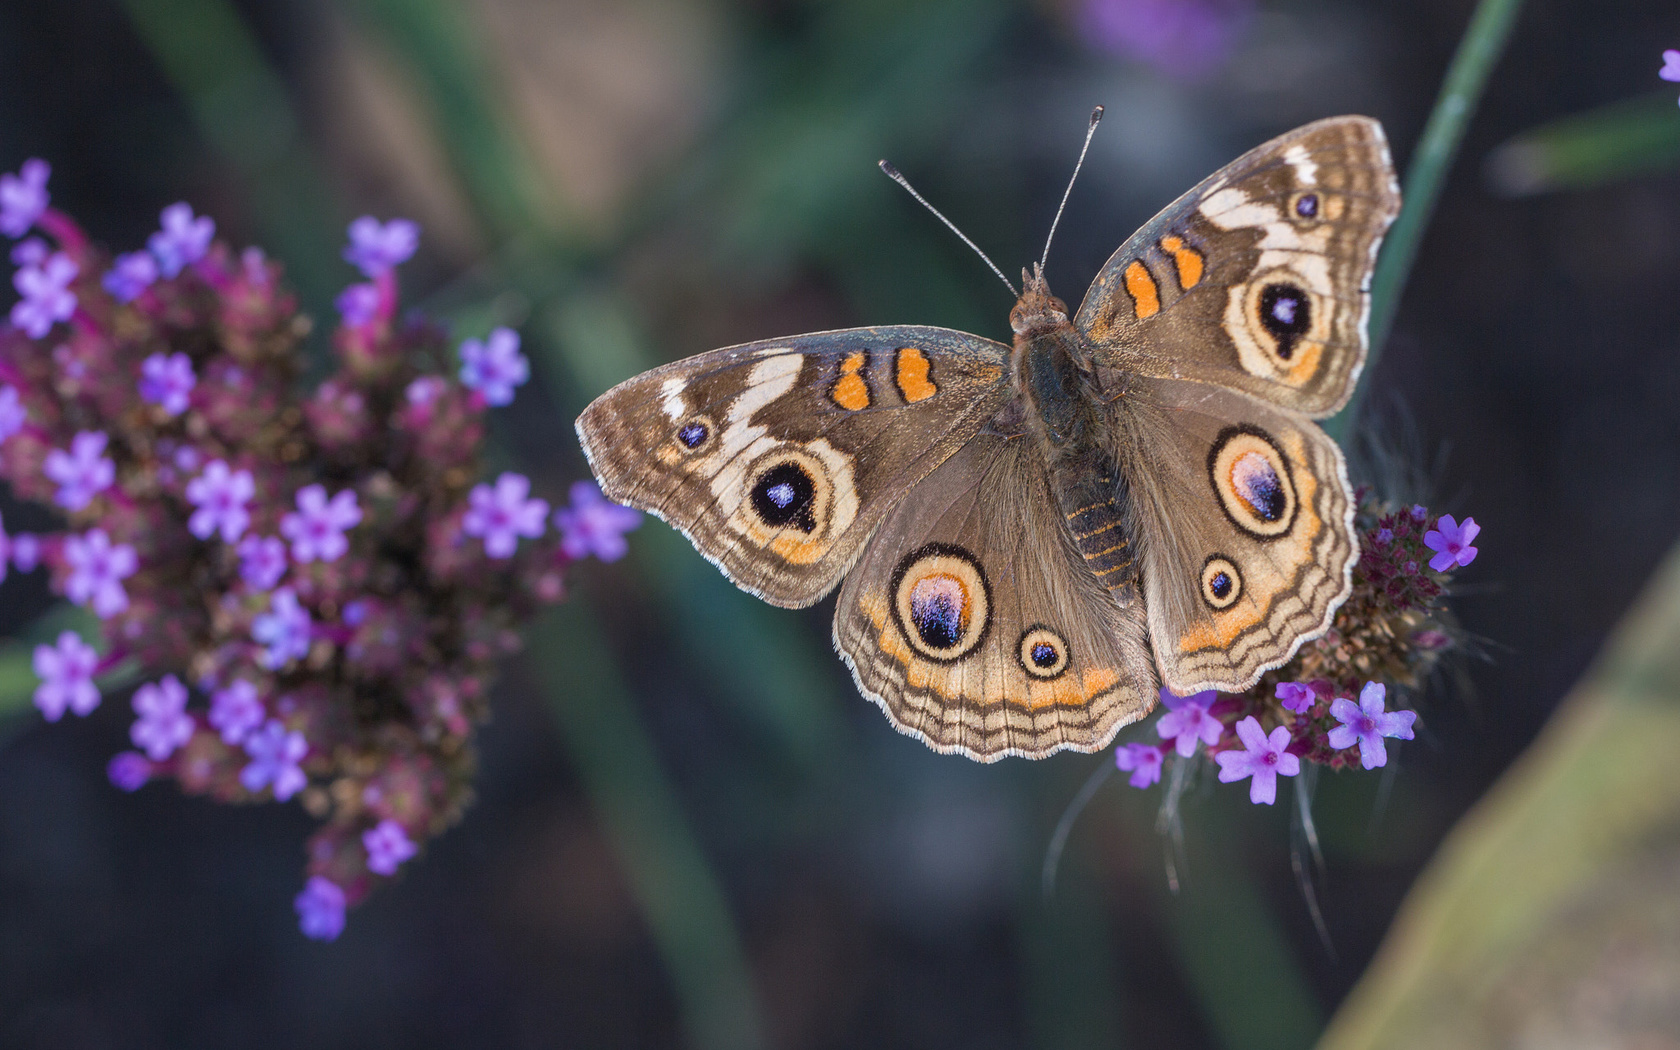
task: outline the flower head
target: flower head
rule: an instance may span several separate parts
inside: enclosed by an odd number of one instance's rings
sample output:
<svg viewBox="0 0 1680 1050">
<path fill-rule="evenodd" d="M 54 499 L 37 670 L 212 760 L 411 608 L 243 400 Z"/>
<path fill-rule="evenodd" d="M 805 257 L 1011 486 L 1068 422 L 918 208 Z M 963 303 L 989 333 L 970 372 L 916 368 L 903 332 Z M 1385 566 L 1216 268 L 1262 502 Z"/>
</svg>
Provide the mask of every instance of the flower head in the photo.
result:
<svg viewBox="0 0 1680 1050">
<path fill-rule="evenodd" d="M 1275 695 L 1283 707 L 1295 713 L 1304 713 L 1315 703 L 1317 698 L 1312 688 L 1302 683 L 1294 682 L 1281 682 L 1276 687 Z"/>
<path fill-rule="evenodd" d="M 1251 777 L 1250 797 L 1252 803 L 1270 805 L 1275 803 L 1277 775 L 1294 776 L 1300 772 L 1300 759 L 1285 750 L 1290 740 L 1289 729 L 1279 726 L 1267 737 L 1255 716 L 1247 716 L 1236 724 L 1235 731 L 1245 749 L 1241 751 L 1227 750 L 1213 756 L 1220 766 L 1219 781 L 1225 783 Z"/>
<path fill-rule="evenodd" d="M 1437 553 L 1429 560 L 1430 567 L 1438 572 L 1444 572 L 1456 567 L 1467 566 L 1474 560 L 1479 550 L 1471 544 L 1479 533 L 1481 527 L 1471 518 L 1466 518 L 1460 526 L 1451 515 L 1444 515 L 1439 519 L 1437 529 L 1428 531 L 1424 537 L 1424 545 Z"/>
<path fill-rule="evenodd" d="M 133 709 L 139 717 L 131 727 L 130 736 L 135 745 L 143 749 L 152 761 L 163 761 L 191 738 L 195 723 L 184 711 L 188 696 L 185 686 L 173 675 L 166 675 L 157 683 L 147 683 L 137 689 L 132 700 Z"/>
<path fill-rule="evenodd" d="M 241 783 L 248 791 L 257 792 L 271 785 L 276 801 L 287 801 L 307 784 L 307 777 L 298 765 L 308 751 L 308 742 L 301 732 L 288 730 L 279 720 L 271 720 L 244 738 L 243 746 L 251 760 L 240 772 Z"/>
<path fill-rule="evenodd" d="M 152 767 L 150 762 L 145 756 L 133 751 L 123 751 L 112 757 L 107 767 L 107 775 L 110 782 L 121 790 L 128 792 L 135 792 L 150 779 Z"/>
<path fill-rule="evenodd" d="M 148 238 L 148 247 L 156 260 L 163 277 L 173 278 L 179 274 L 182 268 L 201 259 L 207 252 L 215 231 L 215 221 L 207 216 L 195 217 L 191 206 L 185 202 L 178 202 L 163 209 L 160 215 L 161 230 Z"/>
<path fill-rule="evenodd" d="M 211 726 L 219 731 L 222 740 L 229 745 L 238 744 L 266 720 L 266 712 L 254 685 L 246 679 L 236 678 L 224 688 L 213 691 L 208 719 Z"/>
<path fill-rule="evenodd" d="M 158 279 L 158 267 L 155 259 L 150 253 L 141 251 L 122 254 L 116 257 L 110 269 L 103 275 L 102 285 L 118 302 L 127 303 L 137 298 Z"/>
<path fill-rule="evenodd" d="M 461 343 L 459 350 L 462 363 L 459 376 L 463 385 L 480 393 L 488 405 L 501 406 L 512 402 L 515 388 L 525 383 L 529 377 L 529 362 L 520 352 L 520 336 L 504 326 L 492 330 L 484 341 L 469 338 Z"/>
<path fill-rule="evenodd" d="M 1224 728 L 1223 724 L 1209 713 L 1209 708 L 1218 699 L 1217 691 L 1206 691 L 1181 698 L 1165 688 L 1159 690 L 1160 700 L 1169 710 L 1156 723 L 1156 731 L 1165 740 L 1173 741 L 1180 756 L 1187 758 L 1193 754 L 1198 742 L 1211 746 L 1218 743 Z"/>
<path fill-rule="evenodd" d="M 255 590 L 264 591 L 271 589 L 278 584 L 285 574 L 288 566 L 285 544 L 278 538 L 266 536 L 246 535 L 239 543 L 237 550 L 241 563 L 241 578 Z"/>
<path fill-rule="evenodd" d="M 604 562 L 612 562 L 624 556 L 628 549 L 624 534 L 639 527 L 643 518 L 640 512 L 608 500 L 594 481 L 580 480 L 570 487 L 571 505 L 554 513 L 554 525 L 563 533 L 562 550 L 568 557 L 576 559 L 592 554 Z"/>
<path fill-rule="evenodd" d="M 519 474 L 503 472 L 493 487 L 482 483 L 474 487 L 469 495 L 470 506 L 463 519 L 462 528 L 465 535 L 482 538 L 487 556 L 496 559 L 510 558 L 515 551 L 520 536 L 536 538 L 542 535 L 549 506 L 544 499 L 527 498 L 530 488 L 529 479 Z"/>
<path fill-rule="evenodd" d="M 1658 72 L 1659 78 L 1672 82 L 1680 82 L 1680 50 L 1668 49 L 1662 52 L 1664 64 Z"/>
<path fill-rule="evenodd" d="M 390 819 L 384 819 L 375 827 L 364 832 L 361 839 L 367 854 L 367 868 L 374 873 L 387 876 L 393 875 L 400 864 L 415 855 L 417 848 L 399 823 Z"/>
<path fill-rule="evenodd" d="M 94 528 L 81 535 L 69 534 L 64 539 L 63 558 L 70 571 L 64 582 L 64 593 L 75 603 L 89 606 L 98 618 L 105 619 L 127 610 L 129 600 L 122 581 L 133 575 L 139 566 L 135 548 L 127 544 L 112 544 L 104 529 Z"/>
<path fill-rule="evenodd" d="M 66 254 L 59 252 L 48 257 L 38 265 L 25 265 L 13 275 L 14 286 L 22 298 L 12 306 L 10 317 L 12 324 L 33 338 L 44 338 L 55 323 L 69 320 L 76 310 L 77 296 L 68 288 L 79 272 L 79 266 Z"/>
<path fill-rule="evenodd" d="M 1116 765 L 1120 770 L 1132 772 L 1128 782 L 1135 788 L 1144 788 L 1160 781 L 1165 753 L 1161 747 L 1137 743 L 1128 743 L 1117 748 L 1115 754 Z"/>
<path fill-rule="evenodd" d="M 362 518 L 355 491 L 347 489 L 339 492 L 329 502 L 324 485 L 314 484 L 299 490 L 296 496 L 297 512 L 285 515 L 280 522 L 280 532 L 291 541 L 291 553 L 294 560 L 300 563 L 315 561 L 333 562 L 345 554 L 349 547 L 344 532 L 361 522 Z"/>
<path fill-rule="evenodd" d="M 38 645 L 33 652 L 33 667 L 41 682 L 34 692 L 33 701 L 47 721 L 57 722 L 67 709 L 83 717 L 98 707 L 101 697 L 92 679 L 98 664 L 98 653 L 73 631 L 63 631 L 54 646 Z"/>
<path fill-rule="evenodd" d="M 196 377 L 190 360 L 185 353 L 177 352 L 172 354 L 155 353 L 143 360 L 138 388 L 141 399 L 148 403 L 160 405 L 168 416 L 178 416 L 187 409 L 190 394 L 196 383 Z"/>
<path fill-rule="evenodd" d="M 219 531 L 224 542 L 232 543 L 238 541 L 250 523 L 250 516 L 247 505 L 254 495 L 254 481 L 249 470 L 231 470 L 224 460 L 216 459 L 207 464 L 199 476 L 189 481 L 185 489 L 185 497 L 197 508 L 188 520 L 188 531 L 203 541 Z"/>
<path fill-rule="evenodd" d="M 398 218 L 381 225 L 373 216 L 361 216 L 349 225 L 349 244 L 344 251 L 344 259 L 356 266 L 369 278 L 376 278 L 410 258 L 418 248 L 419 228 L 412 220 Z"/>
<path fill-rule="evenodd" d="M 55 501 L 67 510 L 76 511 L 83 509 L 99 494 L 111 486 L 115 478 L 114 462 L 104 455 L 109 439 L 102 431 L 80 431 L 73 437 L 69 452 L 56 449 L 49 450 L 43 462 L 42 473 L 60 486 Z"/>
<path fill-rule="evenodd" d="M 346 898 L 344 891 L 337 884 L 322 876 L 311 876 L 294 901 L 294 907 L 299 917 L 300 929 L 307 938 L 331 942 L 341 934 L 345 924 Z"/>
<path fill-rule="evenodd" d="M 23 236 L 35 223 L 46 209 L 51 199 L 46 187 L 51 171 L 50 165 L 41 159 L 31 158 L 23 163 L 17 176 L 9 173 L 0 176 L 0 231 L 15 239 Z"/>
<path fill-rule="evenodd" d="M 1412 739 L 1417 712 L 1407 710 L 1384 712 L 1386 687 L 1378 682 L 1367 682 L 1361 692 L 1358 705 L 1348 698 L 1338 698 L 1331 703 L 1330 713 L 1343 724 L 1330 730 L 1327 738 L 1330 746 L 1339 750 L 1351 747 L 1357 742 L 1360 749 L 1362 766 L 1368 770 L 1386 765 L 1386 748 L 1382 738 Z"/>
<path fill-rule="evenodd" d="M 312 635 L 312 620 L 308 611 L 300 605 L 294 592 L 289 588 L 281 588 L 273 593 L 270 600 L 270 611 L 253 618 L 251 632 L 254 640 L 265 647 L 261 660 L 262 665 L 269 670 L 278 669 L 293 659 L 300 659 L 308 654 Z"/>
</svg>

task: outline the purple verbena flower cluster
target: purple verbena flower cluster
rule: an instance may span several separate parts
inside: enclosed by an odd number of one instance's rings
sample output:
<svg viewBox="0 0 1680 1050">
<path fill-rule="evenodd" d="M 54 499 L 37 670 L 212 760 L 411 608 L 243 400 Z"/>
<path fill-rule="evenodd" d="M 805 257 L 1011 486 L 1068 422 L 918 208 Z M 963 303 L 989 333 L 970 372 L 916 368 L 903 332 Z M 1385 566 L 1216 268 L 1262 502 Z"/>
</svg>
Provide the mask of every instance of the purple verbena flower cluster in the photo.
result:
<svg viewBox="0 0 1680 1050">
<path fill-rule="evenodd" d="M 17 250 L 19 302 L 0 334 L 0 476 L 19 497 L 54 506 L 68 521 L 56 536 L 7 536 L 0 524 L 0 572 L 48 567 L 53 587 L 101 620 L 99 649 L 71 631 L 35 651 L 36 705 L 50 721 L 99 706 L 98 674 L 124 660 L 151 679 L 133 694 L 132 750 L 111 760 L 109 778 L 125 791 L 162 777 L 226 803 L 297 799 L 323 823 L 308 847 L 307 885 L 295 904 L 307 936 L 336 937 L 351 907 L 459 816 L 470 794 L 472 739 L 498 659 L 518 646 L 517 627 L 564 593 L 562 570 L 579 557 L 617 558 L 640 517 L 583 483 L 557 516 L 517 473 L 481 484 L 485 406 L 506 404 L 529 373 L 515 334 L 503 329 L 462 344 L 458 364 L 439 328 L 421 319 L 398 321 L 395 267 L 414 253 L 420 233 L 412 222 L 356 220 L 345 257 L 371 279 L 332 336 L 338 368 L 312 392 L 298 385 L 307 328 L 276 267 L 256 248 L 235 255 L 186 203 L 167 207 L 145 250 L 108 259 L 48 203 L 48 165 L 34 160 L 0 179 L 0 230 L 16 239 L 36 229 L 58 243 L 55 251 L 33 237 Z"/>
<path fill-rule="evenodd" d="M 1221 782 L 1249 780 L 1252 803 L 1274 804 L 1278 777 L 1298 776 L 1305 762 L 1334 768 L 1377 768 L 1387 764 L 1386 739 L 1412 739 L 1416 711 L 1388 709 L 1388 688 L 1415 690 L 1443 655 L 1462 641 L 1444 601 L 1451 573 L 1475 560 L 1478 527 L 1473 518 L 1431 517 L 1422 505 L 1399 510 L 1378 502 L 1363 488 L 1358 495 L 1361 554 L 1353 573 L 1353 589 L 1324 636 L 1303 646 L 1290 662 L 1266 674 L 1246 694 L 1224 695 L 1211 691 L 1180 698 L 1164 689 L 1159 693 L 1164 710 L 1153 726 L 1160 743 L 1130 742 L 1118 746 L 1114 760 L 1135 788 L 1159 782 L 1167 762 L 1192 760 L 1201 749 L 1217 763 Z"/>
</svg>

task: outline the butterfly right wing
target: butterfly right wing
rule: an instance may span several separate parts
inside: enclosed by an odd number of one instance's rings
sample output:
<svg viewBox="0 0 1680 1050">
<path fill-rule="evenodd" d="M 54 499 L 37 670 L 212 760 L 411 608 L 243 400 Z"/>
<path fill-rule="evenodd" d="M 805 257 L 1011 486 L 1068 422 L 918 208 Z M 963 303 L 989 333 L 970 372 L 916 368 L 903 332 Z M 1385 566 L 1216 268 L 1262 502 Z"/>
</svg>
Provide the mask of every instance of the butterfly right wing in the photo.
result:
<svg viewBox="0 0 1680 1050">
<path fill-rule="evenodd" d="M 577 420 L 579 438 L 606 495 L 669 520 L 738 586 L 774 604 L 797 608 L 815 602 L 839 581 L 879 522 L 906 492 L 978 432 L 997 412 L 1007 393 L 1004 369 L 1008 348 L 967 333 L 923 326 L 891 326 L 816 333 L 726 348 L 666 365 L 623 382 L 594 401 Z"/>
</svg>

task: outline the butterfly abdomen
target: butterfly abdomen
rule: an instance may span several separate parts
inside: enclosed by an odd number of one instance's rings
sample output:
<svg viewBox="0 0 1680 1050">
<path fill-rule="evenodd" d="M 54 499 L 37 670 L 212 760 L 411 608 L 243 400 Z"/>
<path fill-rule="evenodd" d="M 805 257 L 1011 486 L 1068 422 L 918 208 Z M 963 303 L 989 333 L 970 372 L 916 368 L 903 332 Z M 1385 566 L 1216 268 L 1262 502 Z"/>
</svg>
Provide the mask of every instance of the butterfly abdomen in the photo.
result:
<svg viewBox="0 0 1680 1050">
<path fill-rule="evenodd" d="M 1136 556 L 1125 512 L 1125 500 L 1115 465 L 1102 457 L 1091 455 L 1052 471 L 1052 483 L 1069 533 L 1087 568 L 1109 592 L 1125 602 L 1134 593 L 1137 576 Z"/>
</svg>

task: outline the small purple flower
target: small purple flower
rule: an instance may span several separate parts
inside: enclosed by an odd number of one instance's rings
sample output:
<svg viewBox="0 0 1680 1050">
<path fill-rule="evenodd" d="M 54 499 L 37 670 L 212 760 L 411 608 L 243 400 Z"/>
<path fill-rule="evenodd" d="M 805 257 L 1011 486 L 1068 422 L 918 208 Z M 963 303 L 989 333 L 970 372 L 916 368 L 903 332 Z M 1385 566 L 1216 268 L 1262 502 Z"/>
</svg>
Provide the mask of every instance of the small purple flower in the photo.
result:
<svg viewBox="0 0 1680 1050">
<path fill-rule="evenodd" d="M 286 801 L 307 785 L 307 777 L 298 764 L 308 751 L 307 741 L 301 732 L 289 730 L 278 720 L 270 720 L 258 730 L 247 735 L 243 742 L 244 749 L 251 760 L 240 772 L 241 784 L 249 791 L 256 792 L 271 784 L 276 801 Z"/>
<path fill-rule="evenodd" d="M 1663 51 L 1664 66 L 1657 72 L 1660 78 L 1670 82 L 1680 82 L 1680 50 L 1668 49 Z"/>
<path fill-rule="evenodd" d="M 11 308 L 10 319 L 12 324 L 33 338 L 44 338 L 56 322 L 68 320 L 75 312 L 78 297 L 68 288 L 79 272 L 79 266 L 66 254 L 60 252 L 52 255 L 38 266 L 24 266 L 14 273 L 14 286 L 22 298 Z"/>
<path fill-rule="evenodd" d="M 419 228 L 412 220 L 397 218 L 382 225 L 373 216 L 362 216 L 352 222 L 348 230 L 350 242 L 344 252 L 345 260 L 356 266 L 369 278 L 376 278 L 410 258 L 418 248 Z"/>
<path fill-rule="evenodd" d="M 40 548 L 40 539 L 32 533 L 15 533 L 10 537 L 12 565 L 20 572 L 31 572 L 39 565 Z"/>
<path fill-rule="evenodd" d="M 391 876 L 400 864 L 415 855 L 417 848 L 399 823 L 390 819 L 384 819 L 374 828 L 363 832 L 362 841 L 367 854 L 367 868 L 378 875 Z"/>
<path fill-rule="evenodd" d="M 1316 701 L 1317 697 L 1313 690 L 1305 684 L 1294 682 L 1285 682 L 1277 684 L 1275 694 L 1285 708 L 1296 713 L 1305 713 Z"/>
<path fill-rule="evenodd" d="M 104 288 L 118 301 L 124 303 L 132 302 L 158 279 L 158 265 L 150 253 L 142 251 L 122 254 L 116 257 L 111 268 L 103 275 L 102 282 Z"/>
<path fill-rule="evenodd" d="M 27 419 L 27 412 L 21 401 L 19 393 L 16 388 L 10 385 L 0 385 L 0 445 L 23 428 Z"/>
<path fill-rule="evenodd" d="M 1160 700 L 1169 710 L 1156 722 L 1156 729 L 1161 739 L 1174 741 L 1179 756 L 1187 758 L 1193 754 L 1198 742 L 1211 746 L 1217 743 L 1223 734 L 1224 726 L 1219 720 L 1208 713 L 1210 706 L 1217 700 L 1218 692 L 1210 690 L 1180 698 L 1164 687 L 1159 692 Z"/>
<path fill-rule="evenodd" d="M 69 453 L 55 448 L 47 452 L 42 467 L 44 476 L 60 485 L 54 501 L 67 510 L 76 511 L 83 509 L 98 495 L 113 484 L 115 477 L 113 461 L 104 455 L 109 437 L 102 431 L 80 431 L 73 437 Z"/>
<path fill-rule="evenodd" d="M 429 406 L 447 390 L 447 383 L 436 376 L 421 376 L 412 381 L 405 390 L 405 399 L 411 406 L 422 407 Z"/>
<path fill-rule="evenodd" d="M 98 653 L 73 631 L 63 631 L 54 646 L 38 645 L 33 652 L 33 666 L 42 683 L 34 690 L 33 701 L 47 721 L 56 722 L 67 709 L 83 717 L 98 707 L 101 697 L 92 679 L 98 664 Z"/>
<path fill-rule="evenodd" d="M 191 392 L 196 384 L 196 376 L 190 360 L 185 353 L 178 352 L 168 355 L 158 353 L 150 355 L 143 361 L 138 389 L 141 399 L 149 403 L 161 405 L 169 417 L 178 416 L 187 409 Z"/>
<path fill-rule="evenodd" d="M 549 504 L 543 499 L 527 499 L 530 488 L 529 479 L 522 475 L 505 472 L 498 478 L 494 488 L 484 483 L 474 486 L 469 495 L 470 507 L 462 520 L 462 529 L 465 535 L 482 538 L 487 556 L 494 559 L 510 558 L 516 550 L 518 537 L 536 538 L 543 535 Z"/>
<path fill-rule="evenodd" d="M 104 529 L 94 528 L 81 535 L 71 534 L 65 536 L 63 547 L 64 560 L 70 571 L 64 582 L 64 594 L 75 603 L 89 606 L 98 618 L 105 619 L 127 610 L 129 602 L 122 581 L 135 573 L 138 563 L 135 548 L 127 544 L 112 544 Z"/>
<path fill-rule="evenodd" d="M 355 491 L 348 489 L 341 491 L 328 501 L 324 486 L 315 483 L 300 490 L 296 496 L 297 512 L 285 515 L 280 524 L 280 532 L 291 541 L 291 553 L 294 560 L 302 564 L 316 560 L 331 562 L 344 555 L 348 549 L 348 542 L 343 533 L 363 520 Z"/>
<path fill-rule="evenodd" d="M 218 459 L 207 464 L 199 476 L 189 481 L 185 489 L 185 497 L 197 508 L 189 519 L 188 529 L 196 537 L 204 541 L 219 530 L 223 542 L 237 542 L 249 525 L 250 515 L 246 506 L 254 494 L 254 482 L 249 470 L 231 470 L 225 461 Z"/>
<path fill-rule="evenodd" d="M 286 546 L 279 538 L 247 534 L 239 543 L 237 550 L 241 560 L 241 576 L 248 585 L 259 591 L 266 591 L 277 585 L 287 570 Z"/>
<path fill-rule="evenodd" d="M 278 669 L 293 659 L 300 659 L 307 655 L 311 643 L 312 621 L 309 612 L 300 605 L 292 588 L 280 588 L 270 598 L 270 612 L 254 617 L 252 624 L 253 640 L 266 647 L 260 661 L 263 667 L 270 670 Z"/>
<path fill-rule="evenodd" d="M 337 884 L 322 876 L 311 876 L 294 901 L 294 907 L 299 917 L 300 929 L 305 936 L 313 940 L 333 941 L 341 934 L 345 924 L 346 898 L 344 891 Z"/>
<path fill-rule="evenodd" d="M 125 751 L 117 754 L 108 762 L 107 775 L 110 782 L 121 790 L 132 793 L 147 783 L 151 774 L 151 763 L 145 756 L 133 751 Z"/>
<path fill-rule="evenodd" d="M 1370 769 L 1385 766 L 1387 757 L 1383 737 L 1410 740 L 1414 736 L 1412 727 L 1417 717 L 1417 712 L 1406 710 L 1384 712 L 1386 687 L 1378 682 L 1367 682 L 1361 692 L 1358 705 L 1348 698 L 1338 698 L 1331 703 L 1330 713 L 1343 724 L 1330 730 L 1327 739 L 1330 746 L 1339 750 L 1349 748 L 1358 742 L 1363 768 Z"/>
<path fill-rule="evenodd" d="M 219 731 L 223 741 L 230 745 L 238 744 L 266 720 L 266 712 L 255 686 L 247 679 L 237 678 L 224 688 L 212 692 L 208 718 L 210 725 Z"/>
<path fill-rule="evenodd" d="M 1290 741 L 1289 729 L 1279 726 L 1267 737 L 1255 716 L 1248 716 L 1237 723 L 1234 730 L 1246 749 L 1242 751 L 1227 750 L 1213 756 L 1220 766 L 1219 781 L 1227 783 L 1251 777 L 1250 799 L 1253 804 L 1275 804 L 1277 776 L 1296 776 L 1300 770 L 1300 758 L 1285 751 Z"/>
<path fill-rule="evenodd" d="M 1229 57 L 1252 14 L 1253 0 L 1084 0 L 1080 12 L 1085 39 L 1100 48 L 1147 62 L 1165 74 L 1182 79 L 1196 79 L 1217 69 Z"/>
<path fill-rule="evenodd" d="M 1414 504 L 1410 509 L 1410 514 L 1414 521 L 1421 523 L 1427 520 L 1428 514 L 1427 508 L 1420 504 Z"/>
<path fill-rule="evenodd" d="M 144 684 L 137 689 L 132 700 L 133 709 L 139 717 L 131 727 L 130 736 L 133 743 L 144 750 L 152 761 L 163 761 L 190 739 L 195 727 L 194 719 L 185 713 L 188 694 L 184 685 L 173 675 L 166 675 L 160 682 Z"/>
<path fill-rule="evenodd" d="M 1128 743 L 1117 748 L 1115 754 L 1116 765 L 1120 770 L 1132 772 L 1128 782 L 1135 788 L 1145 788 L 1160 781 L 1165 753 L 1161 747 L 1139 743 Z"/>
<path fill-rule="evenodd" d="M 199 260 L 206 254 L 215 231 L 215 222 L 208 216 L 195 217 L 192 208 L 185 202 L 178 202 L 163 209 L 160 215 L 161 230 L 148 238 L 148 248 L 156 259 L 162 275 L 167 278 L 175 278 L 183 267 Z"/>
<path fill-rule="evenodd" d="M 562 533 L 562 549 L 568 558 L 578 559 L 592 554 L 604 562 L 613 562 L 624 556 L 628 547 L 623 534 L 637 529 L 643 520 L 640 512 L 607 500 L 594 480 L 579 480 L 570 487 L 571 506 L 559 509 L 554 516 L 554 524 Z"/>
<path fill-rule="evenodd" d="M 480 392 L 488 405 L 501 406 L 512 402 L 515 388 L 525 383 L 529 377 L 529 362 L 519 351 L 521 337 L 515 332 L 503 326 L 492 330 L 484 341 L 469 339 L 463 341 L 459 349 L 462 364 L 459 375 L 460 381 L 468 388 Z"/>
<path fill-rule="evenodd" d="M 359 327 L 365 325 L 374 319 L 378 311 L 380 300 L 380 296 L 377 286 L 367 283 L 359 283 L 348 286 L 339 296 L 336 301 L 336 306 L 342 316 L 343 324 L 349 327 Z"/>
<path fill-rule="evenodd" d="M 1378 530 L 1375 537 L 1377 543 L 1385 545 L 1390 544 L 1393 540 L 1393 531 L 1389 528 L 1385 527 Z"/>
<path fill-rule="evenodd" d="M 1478 554 L 1478 549 L 1471 545 L 1479 533 L 1481 527 L 1468 516 L 1460 526 L 1451 515 L 1442 515 L 1437 524 L 1437 530 L 1429 530 L 1424 537 L 1425 546 L 1437 552 L 1430 560 L 1430 567 L 1437 572 L 1444 572 L 1456 566 L 1468 566 Z"/>
<path fill-rule="evenodd" d="M 50 203 L 50 195 L 46 188 L 51 169 L 48 163 L 37 158 L 25 160 L 17 176 L 9 173 L 0 176 L 0 231 L 15 239 L 24 235 L 40 217 Z"/>
</svg>

